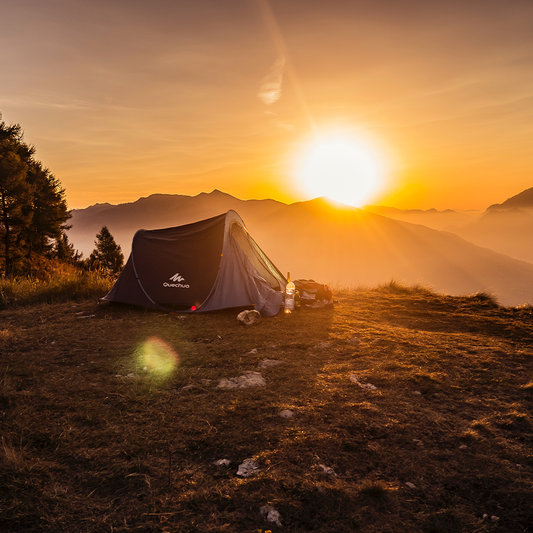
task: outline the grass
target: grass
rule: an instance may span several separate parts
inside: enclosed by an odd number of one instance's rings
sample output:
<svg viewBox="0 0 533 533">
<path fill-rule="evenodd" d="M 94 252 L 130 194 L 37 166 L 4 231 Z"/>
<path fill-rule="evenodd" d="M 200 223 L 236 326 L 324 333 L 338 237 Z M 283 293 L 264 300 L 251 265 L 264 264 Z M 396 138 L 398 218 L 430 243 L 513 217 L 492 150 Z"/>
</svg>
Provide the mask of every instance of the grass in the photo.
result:
<svg viewBox="0 0 533 533">
<path fill-rule="evenodd" d="M 41 303 L 0 311 L 0 412 L 3 433 L 0 443 L 0 531 L 167 532 L 345 531 L 447 533 L 533 531 L 533 422 L 531 412 L 533 397 L 533 310 L 483 305 L 474 297 L 454 298 L 422 290 L 363 290 L 340 292 L 335 310 L 304 310 L 263 320 L 256 326 L 241 326 L 234 311 L 193 315 L 167 315 L 126 307 L 94 304 L 94 300 Z M 239 376 L 247 371 L 262 372 L 267 386 L 232 390 L 217 389 L 219 379 Z M 261 470 L 246 479 L 235 474 L 244 459 L 256 459 Z M 281 526 L 267 520 L 263 508 L 269 505 L 280 513 Z M 278 416 L 283 409 L 296 413 L 291 419 Z M 231 462 L 228 466 L 214 464 L 223 458 Z M 263 365 L 264 360 L 280 361 L 278 365 Z"/>
<path fill-rule="evenodd" d="M 45 275 L 28 277 L 0 278 L 0 309 L 6 309 L 10 307 L 32 305 L 38 303 L 55 303 L 88 298 L 98 299 L 109 291 L 114 281 L 112 278 L 99 272 L 86 272 L 72 266 L 63 264 L 64 265 L 54 265 L 52 272 L 46 272 Z"/>
</svg>

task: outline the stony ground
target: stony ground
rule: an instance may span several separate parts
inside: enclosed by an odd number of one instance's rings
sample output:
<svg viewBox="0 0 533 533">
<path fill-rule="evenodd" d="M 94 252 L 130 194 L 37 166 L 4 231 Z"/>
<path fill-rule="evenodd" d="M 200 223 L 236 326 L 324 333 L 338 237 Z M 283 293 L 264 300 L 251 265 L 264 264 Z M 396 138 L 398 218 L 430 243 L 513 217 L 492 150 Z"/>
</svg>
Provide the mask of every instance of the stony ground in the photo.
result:
<svg viewBox="0 0 533 533">
<path fill-rule="evenodd" d="M 380 289 L 338 293 L 335 310 L 301 310 L 289 316 L 278 316 L 247 327 L 238 322 L 234 311 L 200 315 L 168 315 L 86 301 L 6 310 L 0 312 L 0 410 L 2 426 L 0 449 L 0 531 L 52 531 L 309 532 L 522 532 L 533 531 L 533 310 L 500 308 L 488 297 L 453 298 L 393 285 Z"/>
</svg>

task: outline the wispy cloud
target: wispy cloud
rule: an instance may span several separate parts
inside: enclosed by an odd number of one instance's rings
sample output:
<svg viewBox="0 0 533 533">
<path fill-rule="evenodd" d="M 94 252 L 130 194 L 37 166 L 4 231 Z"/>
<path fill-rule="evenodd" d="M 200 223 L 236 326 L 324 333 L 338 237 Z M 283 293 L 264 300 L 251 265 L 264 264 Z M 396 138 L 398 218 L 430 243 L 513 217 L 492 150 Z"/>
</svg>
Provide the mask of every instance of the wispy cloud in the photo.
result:
<svg viewBox="0 0 533 533">
<path fill-rule="evenodd" d="M 262 81 L 258 96 L 265 105 L 272 105 L 281 97 L 281 93 L 285 63 L 285 56 L 280 56 L 272 66 L 267 76 Z"/>
</svg>

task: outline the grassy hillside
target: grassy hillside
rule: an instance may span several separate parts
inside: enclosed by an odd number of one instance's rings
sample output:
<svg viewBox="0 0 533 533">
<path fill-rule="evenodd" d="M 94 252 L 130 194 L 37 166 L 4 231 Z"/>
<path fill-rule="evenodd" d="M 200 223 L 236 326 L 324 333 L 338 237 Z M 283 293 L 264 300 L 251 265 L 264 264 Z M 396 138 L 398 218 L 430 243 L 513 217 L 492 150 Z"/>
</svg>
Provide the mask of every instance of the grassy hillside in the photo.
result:
<svg viewBox="0 0 533 533">
<path fill-rule="evenodd" d="M 340 293 L 335 311 L 306 310 L 243 327 L 233 311 L 201 315 L 168 315 L 84 301 L 11 308 L 0 312 L 0 412 L 3 420 L 0 448 L 0 530 L 4 532 L 131 532 L 135 531 L 226 532 L 290 531 L 295 532 L 532 532 L 533 516 L 533 417 L 533 318 L 531 308 L 499 308 L 485 295 L 466 298 L 445 297 L 392 283 L 379 289 Z M 218 388 L 220 380 L 243 376 L 265 378 L 266 385 L 239 389 Z M 259 470 L 247 478 L 236 474 L 245 459 L 255 459 Z M 229 465 L 214 463 L 226 459 Z"/>
</svg>

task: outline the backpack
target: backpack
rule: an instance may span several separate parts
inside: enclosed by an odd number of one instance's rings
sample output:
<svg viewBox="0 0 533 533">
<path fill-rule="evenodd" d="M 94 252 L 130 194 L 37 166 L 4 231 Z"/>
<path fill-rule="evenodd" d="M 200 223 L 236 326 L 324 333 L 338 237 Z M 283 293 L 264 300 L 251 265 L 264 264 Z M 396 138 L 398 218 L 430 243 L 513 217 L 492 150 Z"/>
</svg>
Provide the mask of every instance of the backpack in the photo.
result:
<svg viewBox="0 0 533 533">
<path fill-rule="evenodd" d="M 333 294 L 330 288 L 326 285 L 318 283 L 313 280 L 298 279 L 293 282 L 299 294 L 301 306 L 319 307 L 333 306 Z"/>
</svg>

